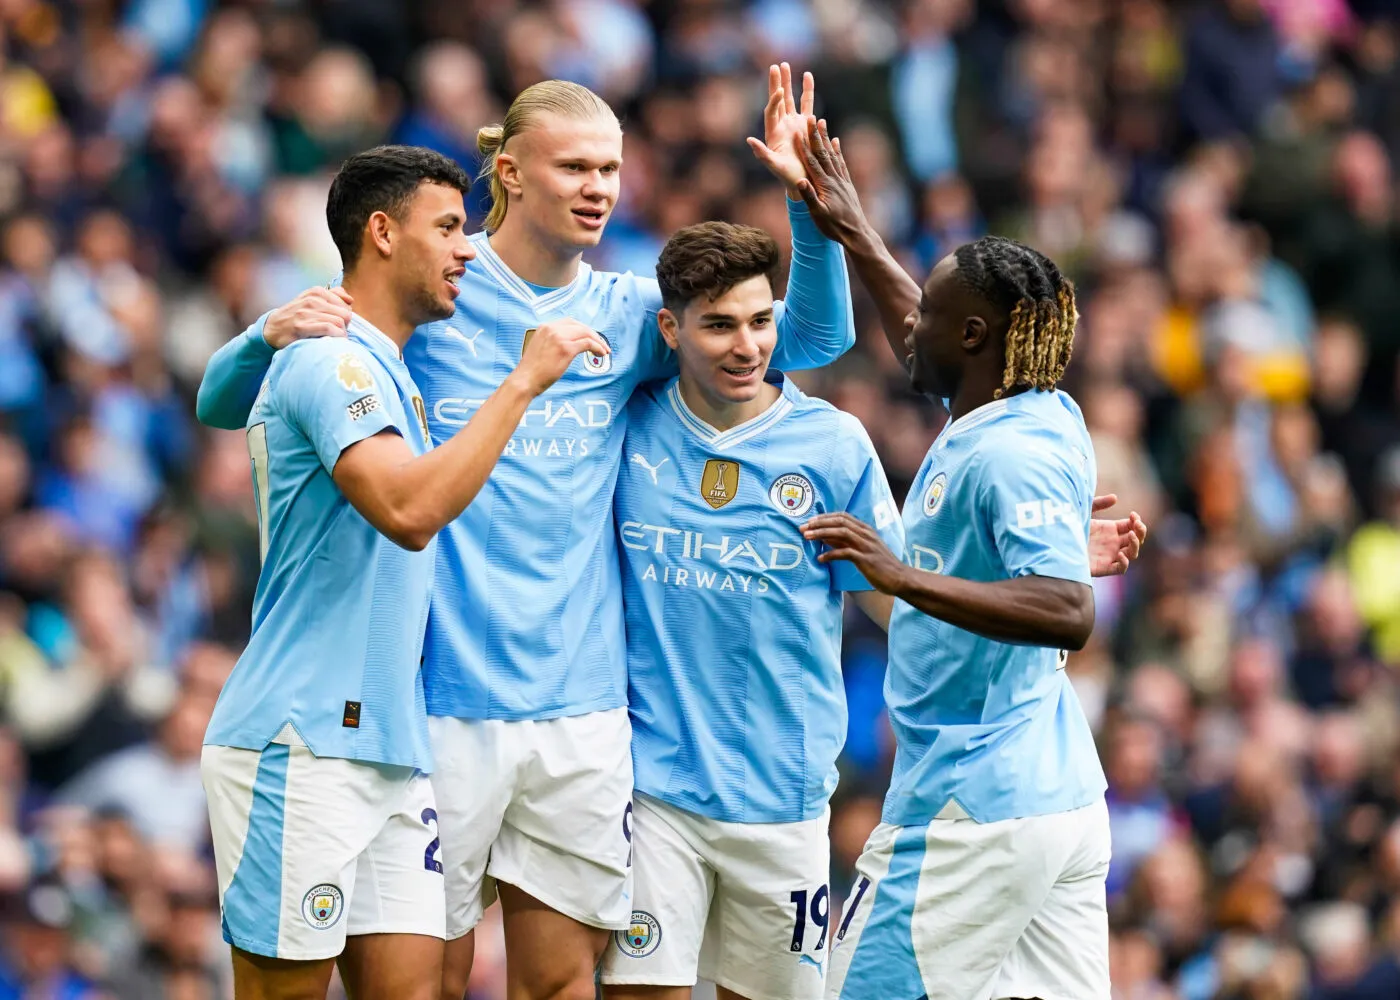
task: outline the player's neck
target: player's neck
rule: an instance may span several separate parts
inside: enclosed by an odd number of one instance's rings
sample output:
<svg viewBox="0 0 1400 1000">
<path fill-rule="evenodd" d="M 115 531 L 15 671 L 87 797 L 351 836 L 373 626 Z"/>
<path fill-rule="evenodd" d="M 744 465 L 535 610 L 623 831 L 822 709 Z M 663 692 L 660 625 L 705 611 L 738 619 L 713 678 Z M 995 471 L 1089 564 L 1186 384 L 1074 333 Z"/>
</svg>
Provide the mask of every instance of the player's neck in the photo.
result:
<svg viewBox="0 0 1400 1000">
<path fill-rule="evenodd" d="M 552 288 L 568 285 L 577 276 L 582 256 L 582 252 L 570 251 L 562 257 L 558 248 L 548 241 L 535 238 L 524 222 L 513 223 L 508 214 L 500 229 L 490 235 L 488 242 L 492 250 L 516 276 L 534 285 Z"/>
<path fill-rule="evenodd" d="M 691 379 L 683 371 L 679 383 L 681 396 L 693 414 L 712 428 L 724 432 L 760 415 L 775 403 L 782 393 L 779 387 L 766 382 L 761 385 L 758 395 L 752 400 L 741 402 L 729 402 L 706 393 L 695 380 Z"/>
<path fill-rule="evenodd" d="M 952 397 L 950 409 L 950 419 L 954 421 L 1000 398 L 1004 399 L 1024 392 L 1029 387 L 1015 386 L 1007 390 L 999 397 L 995 394 L 1001 387 L 1001 374 L 997 372 L 996 377 L 978 380 L 979 384 L 964 383 Z"/>
<path fill-rule="evenodd" d="M 352 311 L 357 315 L 383 333 L 398 346 L 401 352 L 415 329 L 414 323 L 404 316 L 398 302 L 398 297 L 369 276 L 356 273 L 345 277 L 342 284 L 353 300 Z"/>
</svg>

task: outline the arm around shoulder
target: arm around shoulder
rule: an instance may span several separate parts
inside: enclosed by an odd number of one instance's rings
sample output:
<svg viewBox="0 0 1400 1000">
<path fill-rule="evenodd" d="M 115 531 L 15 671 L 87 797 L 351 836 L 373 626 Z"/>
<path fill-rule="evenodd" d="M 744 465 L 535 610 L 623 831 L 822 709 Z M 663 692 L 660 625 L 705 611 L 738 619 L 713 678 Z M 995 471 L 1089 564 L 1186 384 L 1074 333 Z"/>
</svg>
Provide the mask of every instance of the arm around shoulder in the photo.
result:
<svg viewBox="0 0 1400 1000">
<path fill-rule="evenodd" d="M 196 414 L 201 423 L 214 428 L 233 430 L 244 426 L 275 352 L 263 337 L 263 328 L 268 316 L 264 315 L 244 332 L 227 343 L 210 358 L 197 393 Z"/>
</svg>

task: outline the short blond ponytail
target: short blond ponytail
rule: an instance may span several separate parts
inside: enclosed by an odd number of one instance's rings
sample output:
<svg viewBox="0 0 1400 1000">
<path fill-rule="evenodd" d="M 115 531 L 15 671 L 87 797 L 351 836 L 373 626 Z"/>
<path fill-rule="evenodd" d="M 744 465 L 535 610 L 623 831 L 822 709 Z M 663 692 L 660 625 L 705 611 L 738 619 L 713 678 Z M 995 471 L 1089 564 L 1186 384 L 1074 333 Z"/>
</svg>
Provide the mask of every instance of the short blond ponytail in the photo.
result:
<svg viewBox="0 0 1400 1000">
<path fill-rule="evenodd" d="M 503 122 L 483 127 L 477 132 L 477 145 L 482 161 L 478 180 L 488 181 L 492 204 L 484 228 L 491 232 L 498 230 L 505 219 L 509 198 L 500 180 L 497 158 L 512 138 L 537 126 L 541 115 L 553 114 L 576 119 L 588 119 L 602 116 L 616 120 L 613 110 L 602 98 L 586 87 L 565 80 L 546 80 L 528 87 L 515 98 L 508 109 Z"/>
</svg>

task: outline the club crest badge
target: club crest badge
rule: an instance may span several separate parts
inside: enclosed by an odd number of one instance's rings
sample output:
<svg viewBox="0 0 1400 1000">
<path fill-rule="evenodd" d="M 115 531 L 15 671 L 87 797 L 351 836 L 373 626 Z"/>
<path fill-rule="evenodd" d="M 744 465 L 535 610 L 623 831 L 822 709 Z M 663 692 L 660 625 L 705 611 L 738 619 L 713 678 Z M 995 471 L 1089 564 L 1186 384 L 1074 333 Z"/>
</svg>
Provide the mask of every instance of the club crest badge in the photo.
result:
<svg viewBox="0 0 1400 1000">
<path fill-rule="evenodd" d="M 618 948 L 626 957 L 637 958 L 644 958 L 655 952 L 661 941 L 661 928 L 657 919 L 646 911 L 637 910 L 632 912 L 630 927 L 615 932 L 615 941 Z"/>
<path fill-rule="evenodd" d="M 946 473 L 941 472 L 934 477 L 924 496 L 923 505 L 923 510 L 926 517 L 933 517 L 941 507 L 947 488 L 947 477 Z"/>
<path fill-rule="evenodd" d="M 771 501 L 776 508 L 792 517 L 798 517 L 807 513 L 812 507 L 815 496 L 815 490 L 810 480 L 798 473 L 790 473 L 778 477 L 771 486 L 769 493 Z"/>
<path fill-rule="evenodd" d="M 304 918 L 309 925 L 318 930 L 326 929 L 337 923 L 343 911 L 343 895 L 339 887 L 332 884 L 320 884 L 309 890 L 303 898 L 302 909 Z"/>
</svg>

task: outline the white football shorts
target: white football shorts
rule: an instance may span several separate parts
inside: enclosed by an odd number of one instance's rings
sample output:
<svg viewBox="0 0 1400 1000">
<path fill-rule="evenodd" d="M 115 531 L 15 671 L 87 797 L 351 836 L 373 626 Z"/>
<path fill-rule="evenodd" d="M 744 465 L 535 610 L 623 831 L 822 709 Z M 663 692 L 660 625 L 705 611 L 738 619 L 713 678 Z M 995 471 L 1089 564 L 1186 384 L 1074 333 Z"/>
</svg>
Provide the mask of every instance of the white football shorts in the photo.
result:
<svg viewBox="0 0 1400 1000">
<path fill-rule="evenodd" d="M 447 899 L 447 939 L 463 937 L 480 921 L 486 907 L 496 898 L 496 881 L 513 885 L 561 913 L 587 925 L 605 929 L 626 928 L 631 914 L 632 765 L 630 723 L 626 708 L 538 721 L 466 720 L 428 717 L 435 767 L 432 779 L 438 804 Z"/>
<path fill-rule="evenodd" d="M 1108 1000 L 1110 993 L 1105 881 L 1111 855 L 1107 806 L 1101 801 L 1073 811 L 983 824 L 967 819 L 935 820 L 923 826 L 898 827 L 882 824 L 872 833 L 857 864 L 857 882 L 836 935 L 827 995 L 832 1000 L 989 1000 L 1034 997 L 1043 1000 Z"/>
<path fill-rule="evenodd" d="M 615 933 L 602 962 L 602 983 L 613 985 L 691 986 L 701 977 L 753 1000 L 822 1000 L 831 937 L 829 887 L 829 810 L 816 819 L 792 823 L 746 824 L 715 821 L 640 794 L 635 799 L 634 836 L 636 881 L 631 926 Z"/>
<path fill-rule="evenodd" d="M 413 768 L 315 756 L 304 746 L 271 743 L 261 751 L 221 746 L 204 746 L 200 768 L 208 801 L 225 939 L 237 948 L 256 955 L 293 960 L 319 960 L 340 955 L 348 935 L 395 933 L 445 937 L 444 879 L 437 852 L 438 834 L 431 782 Z"/>
</svg>

